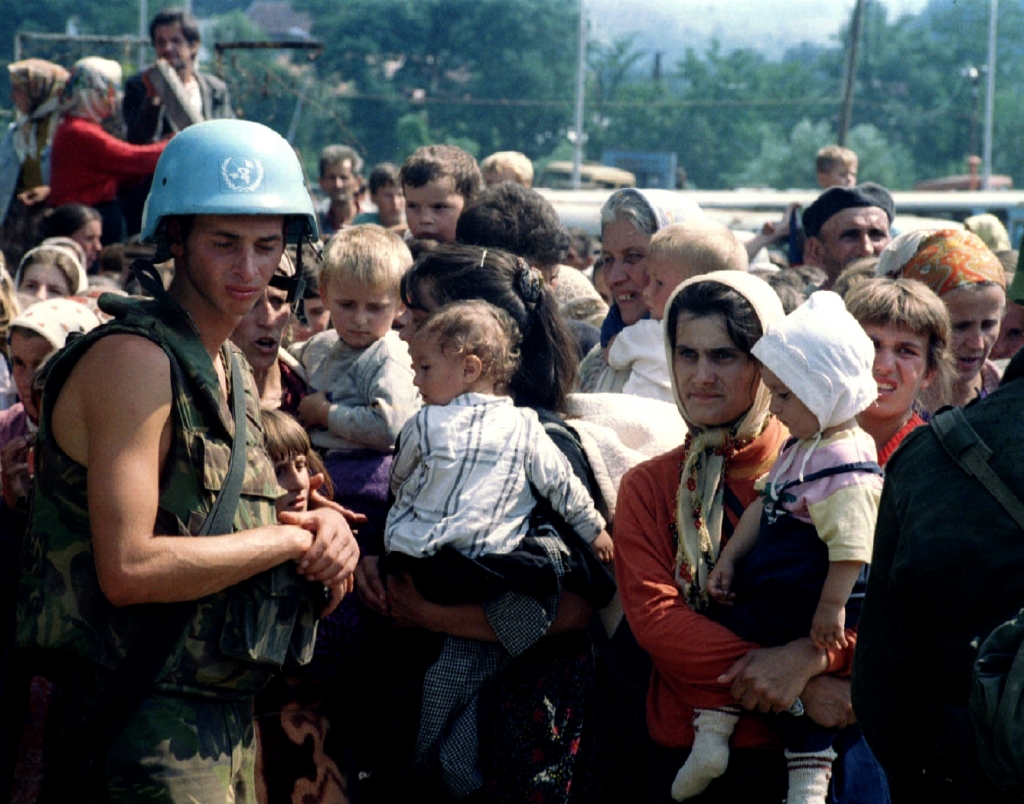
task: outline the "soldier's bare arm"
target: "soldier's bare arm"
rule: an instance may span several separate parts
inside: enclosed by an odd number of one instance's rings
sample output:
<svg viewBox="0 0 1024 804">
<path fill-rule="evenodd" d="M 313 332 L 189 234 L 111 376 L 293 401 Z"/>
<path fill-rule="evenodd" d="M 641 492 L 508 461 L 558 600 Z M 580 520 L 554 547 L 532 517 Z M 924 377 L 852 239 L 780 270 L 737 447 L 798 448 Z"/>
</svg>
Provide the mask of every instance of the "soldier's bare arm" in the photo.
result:
<svg viewBox="0 0 1024 804">
<path fill-rule="evenodd" d="M 315 541 L 315 533 L 295 525 L 273 525 L 223 536 L 184 538 L 153 533 L 159 497 L 160 468 L 167 457 L 170 441 L 171 384 L 169 360 L 159 347 L 142 337 L 115 334 L 99 341 L 79 361 L 61 391 L 54 410 L 53 431 L 58 444 L 70 457 L 87 467 L 89 513 L 98 578 L 105 595 L 114 605 L 199 599 L 288 560 L 300 560 Z"/>
</svg>

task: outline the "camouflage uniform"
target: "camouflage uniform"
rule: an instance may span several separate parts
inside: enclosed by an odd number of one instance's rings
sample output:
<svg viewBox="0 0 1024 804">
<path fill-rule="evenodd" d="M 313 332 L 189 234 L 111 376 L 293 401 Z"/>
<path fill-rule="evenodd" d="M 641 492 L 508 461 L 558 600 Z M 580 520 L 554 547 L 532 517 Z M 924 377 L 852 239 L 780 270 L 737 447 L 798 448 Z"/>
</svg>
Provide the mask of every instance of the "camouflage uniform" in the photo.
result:
<svg viewBox="0 0 1024 804">
<path fill-rule="evenodd" d="M 70 344 L 54 363 L 45 388 L 31 516 L 22 558 L 18 632 L 18 645 L 58 660 L 52 663 L 75 671 L 62 673 L 60 700 L 74 705 L 57 707 L 56 741 L 65 746 L 89 737 L 75 734 L 87 706 L 132 644 L 146 636 L 162 606 L 113 607 L 99 589 L 93 558 L 86 497 L 86 469 L 68 458 L 55 444 L 50 422 L 55 399 L 79 357 L 98 339 L 117 332 L 144 336 L 162 347 L 171 361 L 173 441 L 162 476 L 155 534 L 197 536 L 227 474 L 234 428 L 230 414 L 221 406 L 217 373 L 186 312 L 171 300 L 136 300 L 107 296 L 101 304 L 117 318 Z M 302 580 L 291 561 L 191 604 L 190 621 L 127 728 L 106 753 L 106 800 L 191 802 L 254 801 L 252 697 L 283 663 L 306 663 L 312 655 L 316 607 L 323 602 L 323 588 Z M 247 372 L 246 391 L 247 436 L 245 477 L 233 528 L 240 530 L 276 522 L 274 502 L 279 492 L 272 463 L 264 452 L 256 389 Z M 221 354 L 229 366 L 229 346 Z"/>
</svg>

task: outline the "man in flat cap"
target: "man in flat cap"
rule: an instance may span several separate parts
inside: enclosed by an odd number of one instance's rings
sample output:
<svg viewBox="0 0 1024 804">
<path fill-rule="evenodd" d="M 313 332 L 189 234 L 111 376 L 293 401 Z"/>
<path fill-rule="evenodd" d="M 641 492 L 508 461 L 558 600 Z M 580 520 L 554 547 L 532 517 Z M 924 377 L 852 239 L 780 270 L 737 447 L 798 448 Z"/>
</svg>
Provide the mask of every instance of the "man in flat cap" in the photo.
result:
<svg viewBox="0 0 1024 804">
<path fill-rule="evenodd" d="M 891 240 L 890 227 L 894 214 L 894 202 L 889 192 L 878 184 L 865 183 L 855 187 L 833 187 L 825 191 L 804 211 L 802 219 L 807 239 L 804 254 L 806 263 L 821 267 L 829 276 L 822 289 L 830 289 L 841 271 L 852 261 L 859 258 L 879 255 Z"/>
</svg>

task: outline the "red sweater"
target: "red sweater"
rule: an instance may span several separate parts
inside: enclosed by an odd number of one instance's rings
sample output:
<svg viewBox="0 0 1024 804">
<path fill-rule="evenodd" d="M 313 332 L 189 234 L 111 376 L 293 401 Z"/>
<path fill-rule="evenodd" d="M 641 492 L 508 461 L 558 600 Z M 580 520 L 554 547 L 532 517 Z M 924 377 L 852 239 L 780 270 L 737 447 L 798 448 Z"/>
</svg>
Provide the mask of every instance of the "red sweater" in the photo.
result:
<svg viewBox="0 0 1024 804">
<path fill-rule="evenodd" d="M 884 467 L 904 438 L 917 427 L 927 423 L 923 419 L 916 411 L 912 416 L 889 440 L 878 452 L 878 463 L 880 467 Z"/>
<path fill-rule="evenodd" d="M 659 744 L 676 749 L 693 745 L 692 707 L 724 689 L 715 679 L 755 646 L 689 607 L 674 579 L 676 498 L 685 445 L 635 467 L 623 478 L 618 499 L 615 526 L 616 571 L 624 612 L 640 646 L 651 655 L 654 665 L 647 703 L 647 718 L 650 735 Z M 788 434 L 774 417 L 762 435 L 728 463 L 726 483 L 744 505 L 749 505 L 756 497 L 752 481 L 769 469 Z M 765 718 L 742 716 L 730 742 L 734 747 L 773 746 L 780 745 Z M 848 671 L 854 646 L 830 657 L 829 673 Z M 731 527 L 736 524 L 727 510 Z"/>
<path fill-rule="evenodd" d="M 92 206 L 116 199 L 120 180 L 140 180 L 154 173 L 158 159 L 168 141 L 145 145 L 130 144 L 110 135 L 99 125 L 84 118 L 65 116 L 60 123 L 51 144 L 51 191 L 47 201 L 52 207 L 68 203 L 80 203 Z"/>
</svg>

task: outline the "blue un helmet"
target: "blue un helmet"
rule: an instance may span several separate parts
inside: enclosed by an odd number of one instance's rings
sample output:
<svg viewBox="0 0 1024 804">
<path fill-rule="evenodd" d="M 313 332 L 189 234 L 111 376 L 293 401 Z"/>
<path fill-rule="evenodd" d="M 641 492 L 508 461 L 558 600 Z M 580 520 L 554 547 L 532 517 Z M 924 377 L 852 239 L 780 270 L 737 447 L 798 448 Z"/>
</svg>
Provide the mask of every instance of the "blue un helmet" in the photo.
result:
<svg viewBox="0 0 1024 804">
<path fill-rule="evenodd" d="M 170 141 L 160 157 L 143 211 L 141 239 L 145 242 L 156 242 L 158 250 L 157 259 L 168 257 L 164 222 L 167 217 L 199 215 L 284 215 L 288 223 L 287 241 L 298 243 L 318 236 L 317 219 L 298 159 L 286 140 L 268 127 L 250 121 L 234 120 L 213 120 L 193 125 L 180 132 Z"/>
</svg>

